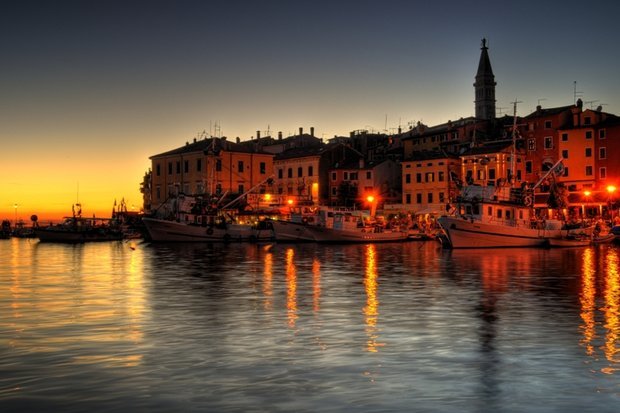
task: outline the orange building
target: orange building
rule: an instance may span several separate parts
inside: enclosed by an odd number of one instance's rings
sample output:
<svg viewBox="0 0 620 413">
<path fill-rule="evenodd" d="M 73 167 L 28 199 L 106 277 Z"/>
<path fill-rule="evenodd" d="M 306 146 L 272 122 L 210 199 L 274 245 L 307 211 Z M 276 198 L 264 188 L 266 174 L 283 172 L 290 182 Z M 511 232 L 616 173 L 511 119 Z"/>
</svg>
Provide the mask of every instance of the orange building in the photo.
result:
<svg viewBox="0 0 620 413">
<path fill-rule="evenodd" d="M 150 192 L 151 210 L 155 209 L 170 197 L 180 193 L 194 195 L 237 196 L 264 182 L 273 175 L 273 154 L 257 150 L 252 141 L 232 143 L 223 138 L 209 138 L 211 139 L 195 140 L 182 147 L 150 157 L 152 163 L 151 174 Z M 266 192 L 268 188 L 266 183 L 261 187 L 257 188 L 257 192 Z"/>
</svg>

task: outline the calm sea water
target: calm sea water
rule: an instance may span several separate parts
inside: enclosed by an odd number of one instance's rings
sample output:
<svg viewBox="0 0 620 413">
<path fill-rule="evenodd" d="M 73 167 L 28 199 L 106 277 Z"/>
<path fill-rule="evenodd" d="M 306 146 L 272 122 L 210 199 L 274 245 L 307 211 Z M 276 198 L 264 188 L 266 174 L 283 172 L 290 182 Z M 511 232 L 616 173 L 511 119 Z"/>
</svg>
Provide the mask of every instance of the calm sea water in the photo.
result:
<svg viewBox="0 0 620 413">
<path fill-rule="evenodd" d="M 35 240 L 0 240 L 0 411 L 128 412 L 620 412 L 620 247 L 606 246 L 578 249 L 528 250 L 443 251 L 434 243 L 359 245 L 189 245 L 154 245 L 136 242 L 71 245 L 40 244 Z"/>
</svg>

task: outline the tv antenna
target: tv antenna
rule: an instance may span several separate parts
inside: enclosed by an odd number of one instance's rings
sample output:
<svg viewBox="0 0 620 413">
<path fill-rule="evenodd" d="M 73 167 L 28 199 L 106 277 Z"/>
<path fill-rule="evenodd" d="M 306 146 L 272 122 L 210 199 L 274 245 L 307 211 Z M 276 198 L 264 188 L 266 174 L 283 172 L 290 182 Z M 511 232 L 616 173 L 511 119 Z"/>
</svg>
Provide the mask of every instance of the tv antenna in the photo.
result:
<svg viewBox="0 0 620 413">
<path fill-rule="evenodd" d="M 578 91 L 577 90 L 577 81 L 574 81 L 574 86 L 573 90 L 574 98 L 574 104 L 576 104 L 578 95 L 580 98 L 583 93 L 584 92 Z"/>
</svg>

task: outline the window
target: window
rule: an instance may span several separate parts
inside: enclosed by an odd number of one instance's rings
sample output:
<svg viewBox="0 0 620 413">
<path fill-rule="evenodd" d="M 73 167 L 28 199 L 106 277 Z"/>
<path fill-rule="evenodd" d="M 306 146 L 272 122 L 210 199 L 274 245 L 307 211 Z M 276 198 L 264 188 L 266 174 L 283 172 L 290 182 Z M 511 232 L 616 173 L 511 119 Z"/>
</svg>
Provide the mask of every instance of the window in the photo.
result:
<svg viewBox="0 0 620 413">
<path fill-rule="evenodd" d="M 161 187 L 157 186 L 159 187 L 156 187 L 156 199 L 159 200 L 161 199 Z"/>
<path fill-rule="evenodd" d="M 221 194 L 222 192 L 222 185 L 223 184 L 219 183 L 217 184 L 216 185 L 216 194 Z"/>
<path fill-rule="evenodd" d="M 605 179 L 606 177 L 606 167 L 602 167 L 600 168 L 599 169 L 599 175 L 600 179 Z"/>
<path fill-rule="evenodd" d="M 344 178 L 345 182 L 347 180 L 349 180 L 349 174 L 348 172 L 344 172 Z"/>
<path fill-rule="evenodd" d="M 283 170 L 282 168 L 278 168 L 278 178 L 281 179 L 283 178 Z"/>
<path fill-rule="evenodd" d="M 161 168 L 160 166 L 162 165 L 158 164 L 156 166 L 156 176 L 160 176 L 161 174 Z"/>
<path fill-rule="evenodd" d="M 172 173 L 172 162 L 168 162 L 168 174 L 171 175 Z"/>
<path fill-rule="evenodd" d="M 505 213 L 505 217 L 508 221 L 511 217 L 510 210 L 506 210 Z"/>
<path fill-rule="evenodd" d="M 410 184 L 411 182 L 411 176 L 410 174 L 406 174 L 405 177 L 405 182 L 406 184 Z"/>
<path fill-rule="evenodd" d="M 562 158 L 567 159 L 568 159 L 569 156 L 567 155 L 569 154 L 568 150 L 562 150 Z"/>
<path fill-rule="evenodd" d="M 330 188 L 332 189 L 331 194 L 332 192 L 332 196 L 337 196 L 337 188 L 335 187 Z"/>
<path fill-rule="evenodd" d="M 356 172 L 351 172 L 350 175 L 350 180 L 358 180 L 358 173 Z"/>
<path fill-rule="evenodd" d="M 196 166 L 196 171 L 199 172 L 202 170 L 202 159 L 197 159 Z"/>
<path fill-rule="evenodd" d="M 331 177 L 332 177 L 332 181 L 336 181 L 337 179 L 337 174 L 336 172 L 332 172 Z"/>
<path fill-rule="evenodd" d="M 496 215 L 498 219 L 501 219 L 503 214 L 501 213 L 503 212 L 501 208 L 500 210 L 499 207 L 496 212 Z"/>
<path fill-rule="evenodd" d="M 434 174 L 433 172 L 430 172 L 426 173 L 426 182 L 434 182 Z"/>
<path fill-rule="evenodd" d="M 536 140 L 534 139 L 528 139 L 528 150 L 531 151 L 536 151 Z"/>
<path fill-rule="evenodd" d="M 563 176 L 565 177 L 568 177 L 569 175 L 569 168 L 567 167 L 564 168 L 564 172 Z"/>
<path fill-rule="evenodd" d="M 431 192 L 430 191 L 427 195 L 427 199 L 429 204 L 433 203 L 433 193 Z"/>
<path fill-rule="evenodd" d="M 242 193 L 246 192 L 244 190 L 244 186 L 243 184 L 239 184 L 238 187 L 238 193 L 242 194 Z"/>
<path fill-rule="evenodd" d="M 438 181 L 440 182 L 444 182 L 445 178 L 445 175 L 443 171 L 439 171 L 438 174 Z"/>
<path fill-rule="evenodd" d="M 222 163 L 221 159 L 217 159 L 216 162 L 216 166 L 215 168 L 217 172 L 222 171 Z"/>
<path fill-rule="evenodd" d="M 416 181 L 417 183 L 421 183 L 422 181 L 422 175 L 421 173 L 417 173 L 416 176 Z"/>
<path fill-rule="evenodd" d="M 406 204 L 411 204 L 411 194 L 406 194 Z"/>
<path fill-rule="evenodd" d="M 592 155 L 592 148 L 585 148 L 585 157 L 591 157 Z"/>
<path fill-rule="evenodd" d="M 493 214 L 492 212 L 493 210 L 491 206 L 488 206 L 487 209 L 487 214 L 488 216 L 492 216 Z"/>
<path fill-rule="evenodd" d="M 585 132 L 585 138 L 588 139 L 592 139 L 592 137 L 593 135 L 591 130 Z"/>
<path fill-rule="evenodd" d="M 491 180 L 495 180 L 496 178 L 496 170 L 493 168 L 492 168 L 488 170 L 489 178 Z"/>
<path fill-rule="evenodd" d="M 190 161 L 186 160 L 184 162 L 184 173 L 189 173 L 189 162 Z"/>
<path fill-rule="evenodd" d="M 585 175 L 588 176 L 592 176 L 593 174 L 593 167 L 591 166 L 586 166 L 585 169 Z"/>
<path fill-rule="evenodd" d="M 440 203 L 444 203 L 445 201 L 445 196 L 444 192 L 440 192 L 439 195 L 439 201 Z"/>
<path fill-rule="evenodd" d="M 553 149 L 553 141 L 552 137 L 549 136 L 544 138 L 544 149 Z"/>
<path fill-rule="evenodd" d="M 259 170 L 260 174 L 266 174 L 266 163 L 264 162 L 260 162 L 259 165 Z"/>
<path fill-rule="evenodd" d="M 600 147 L 599 150 L 599 159 L 606 159 L 606 148 L 604 147 Z"/>
<path fill-rule="evenodd" d="M 287 176 L 288 178 L 292 178 L 293 176 L 293 172 L 292 168 L 288 168 L 287 172 Z"/>
<path fill-rule="evenodd" d="M 606 137 L 606 130 L 604 129 L 602 129 L 598 131 L 599 133 L 598 132 L 599 136 L 599 139 L 605 139 Z"/>
<path fill-rule="evenodd" d="M 547 129 L 551 129 L 552 127 L 552 121 L 550 120 L 546 120 L 544 123 L 544 128 Z"/>
<path fill-rule="evenodd" d="M 416 196 L 416 202 L 417 204 L 421 204 L 422 202 L 422 195 L 421 193 L 417 193 Z"/>
<path fill-rule="evenodd" d="M 244 162 L 242 161 L 238 161 L 238 172 L 244 172 Z M 241 192 L 242 194 L 242 191 Z"/>
<path fill-rule="evenodd" d="M 181 165 L 180 161 L 176 161 L 176 173 L 179 174 L 181 173 Z"/>
<path fill-rule="evenodd" d="M 297 173 L 298 177 L 302 177 L 303 175 L 303 169 L 302 167 L 298 167 L 298 169 Z"/>
<path fill-rule="evenodd" d="M 588 116 L 584 118 L 584 125 L 590 125 L 591 123 L 591 117 Z"/>
<path fill-rule="evenodd" d="M 531 174 L 533 170 L 533 162 L 531 161 L 526 161 L 525 166 L 525 170 L 527 174 Z"/>
<path fill-rule="evenodd" d="M 561 135 L 561 139 L 563 142 L 567 142 L 568 140 L 568 134 L 566 133 L 562 133 Z"/>
<path fill-rule="evenodd" d="M 366 179 L 370 180 L 371 178 L 372 180 L 372 173 L 371 171 L 367 171 L 366 174 Z M 408 166 L 409 168 L 409 165 Z"/>
<path fill-rule="evenodd" d="M 308 166 L 308 176 L 311 177 L 313 176 L 313 166 Z"/>
</svg>

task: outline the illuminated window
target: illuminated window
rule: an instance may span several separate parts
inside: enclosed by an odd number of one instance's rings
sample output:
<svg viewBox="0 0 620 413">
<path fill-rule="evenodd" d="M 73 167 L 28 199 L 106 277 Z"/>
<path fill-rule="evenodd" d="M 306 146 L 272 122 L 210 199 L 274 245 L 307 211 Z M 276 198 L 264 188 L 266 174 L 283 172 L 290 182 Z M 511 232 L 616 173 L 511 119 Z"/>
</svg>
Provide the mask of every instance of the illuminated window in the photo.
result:
<svg viewBox="0 0 620 413">
<path fill-rule="evenodd" d="M 534 139 L 528 139 L 528 150 L 531 151 L 535 151 L 536 149 L 536 140 Z"/>
</svg>

